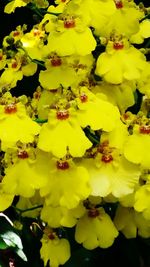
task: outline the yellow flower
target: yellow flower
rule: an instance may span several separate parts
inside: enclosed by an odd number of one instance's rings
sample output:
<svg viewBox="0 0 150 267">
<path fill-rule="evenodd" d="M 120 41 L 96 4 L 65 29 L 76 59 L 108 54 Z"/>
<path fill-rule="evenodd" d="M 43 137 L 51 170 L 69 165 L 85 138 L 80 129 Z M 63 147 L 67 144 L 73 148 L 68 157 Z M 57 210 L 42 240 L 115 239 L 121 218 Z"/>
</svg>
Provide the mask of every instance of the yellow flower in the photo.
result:
<svg viewBox="0 0 150 267">
<path fill-rule="evenodd" d="M 5 85 L 10 87 L 10 89 L 16 86 L 18 80 L 22 80 L 23 78 L 23 76 L 30 76 L 34 75 L 37 69 L 37 64 L 36 64 L 28 59 L 27 59 L 26 55 L 21 52 L 18 52 L 15 56 L 15 57 L 7 61 L 8 67 L 9 68 L 5 68 L 0 78 L 0 85 Z"/>
<path fill-rule="evenodd" d="M 60 158 L 64 157 L 67 153 L 67 149 L 69 152 L 73 157 L 79 157 L 83 156 L 86 150 L 92 146 L 92 144 L 86 136 L 80 127 L 77 121 L 75 111 L 70 108 L 68 109 L 53 110 L 51 109 L 49 114 L 48 123 L 45 123 L 42 127 L 39 137 L 38 147 L 42 150 L 49 152 L 52 152 L 56 157 Z"/>
<path fill-rule="evenodd" d="M 55 52 L 61 56 L 64 56 L 76 54 L 79 55 L 84 56 L 89 54 L 95 49 L 96 45 L 96 41 L 93 36 L 91 30 L 86 26 L 82 25 L 82 20 L 81 22 L 78 18 L 74 18 L 73 16 L 64 16 L 63 20 L 58 20 L 58 22 L 56 22 L 56 29 L 49 34 L 48 38 L 48 42 L 47 47 L 48 45 L 49 52 Z M 86 46 L 82 45 L 86 42 Z"/>
<path fill-rule="evenodd" d="M 6 57 L 6 56 L 0 48 L 0 70 L 2 70 L 5 66 L 7 62 Z"/>
<path fill-rule="evenodd" d="M 106 213 L 105 212 L 103 208 L 92 208 L 88 210 L 87 210 L 86 214 L 78 220 L 76 227 L 75 234 L 75 240 L 79 243 L 83 245 L 86 249 L 93 249 L 97 247 L 106 248 L 111 246 L 118 235 L 118 232 L 110 218 L 108 214 Z"/>
<path fill-rule="evenodd" d="M 97 25 L 96 32 L 98 35 L 108 37 L 114 32 L 119 33 L 117 34 L 122 34 L 125 36 L 129 37 L 133 34 L 137 32 L 139 29 L 139 20 L 144 16 L 144 12 L 141 10 L 139 8 L 133 1 L 123 0 L 115 0 L 113 1 L 112 1 L 115 7 L 114 12 L 109 15 L 105 21 L 105 23 L 102 28 L 101 25 Z"/>
<path fill-rule="evenodd" d="M 107 100 L 114 105 L 116 105 L 119 109 L 122 114 L 131 106 L 133 106 L 135 102 L 134 93 L 136 89 L 136 85 L 135 82 L 131 81 L 124 81 L 123 83 L 115 85 L 116 84 L 112 84 L 102 81 L 96 86 L 92 88 L 92 92 L 96 94 L 97 97 L 101 98 L 102 93 L 103 94 L 107 97 L 106 101 Z"/>
<path fill-rule="evenodd" d="M 22 143 L 26 143 L 31 142 L 34 140 L 34 136 L 38 134 L 39 134 L 41 128 L 36 122 L 32 121 L 26 113 L 25 107 L 21 102 L 15 103 L 12 101 L 5 105 L 0 105 L 0 139 L 2 143 L 2 149 L 5 149 L 4 150 L 8 147 L 9 147 L 13 146 L 16 142 L 20 140 Z"/>
<path fill-rule="evenodd" d="M 52 53 L 46 61 L 45 67 L 46 65 L 46 70 L 40 72 L 39 77 L 39 81 L 43 88 L 46 89 L 54 89 L 59 87 L 60 85 L 64 87 L 68 87 L 72 85 L 76 80 L 77 79 L 77 75 L 75 71 L 67 62 L 66 56 L 65 58 L 58 57 L 60 56 L 56 55 L 58 54 Z"/>
<path fill-rule="evenodd" d="M 149 38 L 150 36 L 150 20 L 148 19 L 143 20 L 140 24 L 140 28 L 139 31 L 135 34 L 131 36 L 130 41 L 132 43 L 140 44 L 143 43 L 145 38 Z"/>
<path fill-rule="evenodd" d="M 101 1 L 93 0 L 73 0 L 75 1 L 70 1 L 67 6 L 67 11 L 79 16 L 81 16 L 85 24 L 94 28 L 95 30 L 96 28 L 96 32 L 104 27 L 111 15 L 115 12 L 116 8 L 113 0 L 104 0 L 106 1 L 100 0 Z"/>
<path fill-rule="evenodd" d="M 121 155 L 120 150 L 114 147 L 109 146 L 109 142 L 106 138 L 105 141 L 101 143 L 98 149 L 99 153 L 94 158 L 88 159 L 83 159 L 81 164 L 86 167 L 89 172 L 90 176 L 90 185 L 92 189 L 91 195 L 105 197 L 111 194 L 116 197 L 122 197 L 131 193 L 132 193 L 139 180 L 140 172 L 139 166 L 131 163 L 125 159 L 123 155 Z"/>
<path fill-rule="evenodd" d="M 33 29 L 29 32 L 23 35 L 21 39 L 20 39 L 22 43 L 24 49 L 30 57 L 30 58 L 39 60 L 43 60 L 44 54 L 45 56 L 44 44 L 43 40 L 45 36 L 45 31 L 42 30 L 41 27 L 33 27 Z"/>
<path fill-rule="evenodd" d="M 142 168 L 148 168 L 149 170 L 150 164 L 150 157 L 149 153 L 146 153 L 146 151 L 149 151 L 150 147 L 150 126 L 148 125 L 135 125 L 133 129 L 133 134 L 129 136 L 128 137 L 124 146 L 124 155 L 126 158 L 128 160 L 136 164 L 141 164 Z"/>
<path fill-rule="evenodd" d="M 29 198 L 22 197 L 20 196 L 19 200 L 16 205 L 16 209 L 17 208 L 21 210 L 31 209 L 31 210 L 29 210 L 22 213 L 21 216 L 24 217 L 29 217 L 36 218 L 40 216 L 41 211 L 41 207 L 37 208 L 32 210 L 34 207 L 40 206 L 42 205 L 44 201 L 40 196 L 38 191 L 36 191 L 33 197 Z"/>
<path fill-rule="evenodd" d="M 5 192 L 3 188 L 2 183 L 0 183 L 0 212 L 3 211 L 9 207 L 10 207 L 12 203 L 14 198 L 14 194 L 12 194 L 9 192 Z"/>
<path fill-rule="evenodd" d="M 23 149 L 16 151 L 16 155 L 13 155 L 13 156 L 12 160 L 13 164 L 7 166 L 9 167 L 5 169 L 5 175 L 2 181 L 2 184 L 5 192 L 8 192 L 12 194 L 20 195 L 24 197 L 33 197 L 36 189 L 43 187 L 47 184 L 49 178 L 48 173 L 49 175 L 49 169 L 48 162 L 49 164 L 49 159 L 46 154 L 46 153 L 30 148 L 32 149 L 28 149 L 24 150 Z"/>
<path fill-rule="evenodd" d="M 127 238 L 134 238 L 138 235 L 143 237 L 145 238 L 149 238 L 150 236 L 150 221 L 145 219 L 142 214 L 142 213 L 135 212 L 133 208 L 126 208 L 119 206 L 116 212 L 115 218 L 114 219 L 114 223 L 117 229 L 122 232 L 125 236 Z"/>
<path fill-rule="evenodd" d="M 124 234 L 126 238 L 135 238 L 137 235 L 137 227 L 134 216 L 135 213 L 133 209 L 131 208 L 126 208 L 119 206 L 117 209 L 116 214 L 114 219 L 114 223 L 116 227 L 116 228 Z"/>
<path fill-rule="evenodd" d="M 115 126 L 120 117 L 119 110 L 114 106 L 110 103 L 102 99 L 97 98 L 96 96 L 85 87 L 80 87 L 79 90 L 78 95 L 79 95 L 77 99 L 76 99 L 78 107 L 77 114 L 78 119 L 79 123 L 83 128 L 87 126 L 90 126 L 92 130 L 97 130 L 101 129 L 105 131 L 112 131 Z"/>
<path fill-rule="evenodd" d="M 12 13 L 13 12 L 14 12 L 17 7 L 23 7 L 27 5 L 31 0 L 14 0 L 10 2 L 5 6 L 4 12 L 8 14 Z"/>
<path fill-rule="evenodd" d="M 95 73 L 100 76 L 106 81 L 113 84 L 119 84 L 123 82 L 125 80 L 129 80 L 129 81 L 137 79 L 139 79 L 141 76 L 142 71 L 146 68 L 146 60 L 144 55 L 137 49 L 132 46 L 129 46 L 129 43 L 126 41 L 120 40 L 122 41 L 109 41 L 106 48 L 106 52 L 101 53 L 97 60 L 96 69 Z"/>
<path fill-rule="evenodd" d="M 89 184 L 89 175 L 87 171 L 84 167 L 76 166 L 74 162 L 70 159 L 71 160 L 62 160 L 52 159 L 50 163 L 49 164 L 49 179 L 47 184 L 45 187 L 41 188 L 40 192 L 42 197 L 45 196 L 45 201 L 46 205 L 58 206 L 60 205 L 70 209 L 74 208 L 79 204 L 80 200 L 82 200 L 86 199 L 89 195 L 91 191 Z"/>
<path fill-rule="evenodd" d="M 143 215 L 146 220 L 150 220 L 150 205 L 149 207 L 150 199 L 150 184 L 148 181 L 147 184 L 142 186 L 136 191 L 135 196 L 135 202 L 134 207 L 136 211 L 141 212 L 142 212 Z"/>
<path fill-rule="evenodd" d="M 76 208 L 70 209 L 65 208 L 67 207 L 58 206 L 54 207 L 49 205 L 44 205 L 41 212 L 41 219 L 46 222 L 47 222 L 49 226 L 55 228 L 63 226 L 68 227 L 72 227 L 76 225 L 78 218 L 79 218 L 84 215 L 85 209 L 82 204 L 83 203 L 79 203 L 79 204 Z"/>
<path fill-rule="evenodd" d="M 64 238 L 60 239 L 59 238 L 54 231 L 50 230 L 51 229 L 46 229 L 45 233 L 42 238 L 41 240 L 42 246 L 40 250 L 40 255 L 44 262 L 44 266 L 47 266 L 48 261 L 50 261 L 49 264 L 50 267 L 57 267 L 60 265 L 66 264 L 65 263 L 70 257 L 70 246 L 68 240 Z"/>
<path fill-rule="evenodd" d="M 143 71 L 140 79 L 138 80 L 137 85 L 138 90 L 143 94 L 146 94 L 147 97 L 150 98 L 150 64 L 148 61 L 146 67 Z"/>
</svg>

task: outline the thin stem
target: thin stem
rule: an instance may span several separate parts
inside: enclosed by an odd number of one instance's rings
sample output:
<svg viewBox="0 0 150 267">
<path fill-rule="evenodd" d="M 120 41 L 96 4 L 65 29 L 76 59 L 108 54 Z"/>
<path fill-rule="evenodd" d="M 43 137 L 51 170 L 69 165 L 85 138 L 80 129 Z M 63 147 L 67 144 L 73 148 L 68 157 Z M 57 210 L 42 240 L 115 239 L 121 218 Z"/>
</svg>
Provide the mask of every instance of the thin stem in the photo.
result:
<svg viewBox="0 0 150 267">
<path fill-rule="evenodd" d="M 31 208 L 25 209 L 23 210 L 14 206 L 12 206 L 14 209 L 21 213 L 21 214 L 25 212 L 34 210 L 40 208 L 44 207 L 42 206 L 44 205 L 39 205 Z"/>
</svg>

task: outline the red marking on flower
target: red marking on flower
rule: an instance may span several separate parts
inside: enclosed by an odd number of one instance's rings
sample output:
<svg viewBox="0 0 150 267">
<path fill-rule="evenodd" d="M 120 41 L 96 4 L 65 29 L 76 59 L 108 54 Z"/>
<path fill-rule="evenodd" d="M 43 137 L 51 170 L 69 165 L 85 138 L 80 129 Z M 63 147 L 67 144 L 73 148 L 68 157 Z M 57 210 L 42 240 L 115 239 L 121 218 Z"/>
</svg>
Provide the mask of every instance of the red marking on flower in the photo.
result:
<svg viewBox="0 0 150 267">
<path fill-rule="evenodd" d="M 3 58 L 3 55 L 1 53 L 0 55 L 0 60 L 4 59 Z"/>
<path fill-rule="evenodd" d="M 17 61 L 14 61 L 11 66 L 13 67 L 11 68 L 17 68 L 18 64 Z"/>
<path fill-rule="evenodd" d="M 9 103 L 11 104 L 7 104 L 4 109 L 4 112 L 7 114 L 13 114 L 17 112 L 17 107 L 15 103 Z"/>
<path fill-rule="evenodd" d="M 69 169 L 69 163 L 66 161 L 57 161 L 56 165 L 57 167 L 57 169 L 61 170 L 65 170 Z"/>
<path fill-rule="evenodd" d="M 68 110 L 61 110 L 57 111 L 57 119 L 61 120 L 65 120 L 69 118 L 69 114 Z"/>
<path fill-rule="evenodd" d="M 48 238 L 51 240 L 54 240 L 56 236 L 55 237 L 55 233 L 52 232 L 48 234 Z"/>
<path fill-rule="evenodd" d="M 125 120 L 129 119 L 129 114 L 128 113 L 124 113 L 123 115 L 123 119 L 125 119 Z"/>
<path fill-rule="evenodd" d="M 51 59 L 51 65 L 54 67 L 60 66 L 62 63 L 62 61 L 60 57 L 55 57 Z"/>
<path fill-rule="evenodd" d="M 75 26 L 75 20 L 72 18 L 68 18 L 70 19 L 66 19 L 64 22 L 64 27 L 68 29 L 76 27 Z"/>
<path fill-rule="evenodd" d="M 113 46 L 114 49 L 117 50 L 123 49 L 124 45 L 123 42 L 119 41 L 121 42 L 115 42 Z"/>
<path fill-rule="evenodd" d="M 85 93 L 81 93 L 80 98 L 81 102 L 83 103 L 87 102 L 88 98 L 88 97 Z"/>
<path fill-rule="evenodd" d="M 117 9 L 119 9 L 123 8 L 123 2 L 120 0 L 115 0 L 115 4 Z"/>
<path fill-rule="evenodd" d="M 146 126 L 141 126 L 139 129 L 140 133 L 145 134 L 150 134 L 150 125 L 144 125 Z"/>
<path fill-rule="evenodd" d="M 36 29 L 33 30 L 33 35 L 36 36 L 40 36 L 41 32 L 40 30 Z"/>
<path fill-rule="evenodd" d="M 20 32 L 18 31 L 14 31 L 13 34 L 14 38 L 15 37 L 20 35 Z"/>
<path fill-rule="evenodd" d="M 93 218 L 94 218 L 98 217 L 100 213 L 99 212 L 96 208 L 91 208 L 88 212 L 88 217 Z"/>
<path fill-rule="evenodd" d="M 20 151 L 19 151 L 17 156 L 19 157 L 17 158 L 24 159 L 25 159 L 29 157 L 28 153 L 26 152 L 28 151 L 22 150 Z"/>
<path fill-rule="evenodd" d="M 114 160 L 113 159 L 113 158 L 111 154 L 105 154 L 103 155 L 102 156 L 101 161 L 105 163 L 109 163 Z"/>
<path fill-rule="evenodd" d="M 33 96 L 34 98 L 39 100 L 41 95 L 41 92 L 34 92 Z"/>
</svg>

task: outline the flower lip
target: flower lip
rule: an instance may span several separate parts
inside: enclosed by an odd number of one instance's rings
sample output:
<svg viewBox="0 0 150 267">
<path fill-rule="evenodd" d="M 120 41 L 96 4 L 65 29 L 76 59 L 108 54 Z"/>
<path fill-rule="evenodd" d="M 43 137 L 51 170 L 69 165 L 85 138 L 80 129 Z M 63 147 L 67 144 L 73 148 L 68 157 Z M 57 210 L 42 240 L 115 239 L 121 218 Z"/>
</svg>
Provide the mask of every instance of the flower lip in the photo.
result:
<svg viewBox="0 0 150 267">
<path fill-rule="evenodd" d="M 7 104 L 4 109 L 4 112 L 7 114 L 13 114 L 17 112 L 17 107 L 15 103 L 9 103 L 11 104 Z"/>
<path fill-rule="evenodd" d="M 56 165 L 57 167 L 57 169 L 61 170 L 65 170 L 69 169 L 69 163 L 66 161 L 57 161 Z"/>
</svg>

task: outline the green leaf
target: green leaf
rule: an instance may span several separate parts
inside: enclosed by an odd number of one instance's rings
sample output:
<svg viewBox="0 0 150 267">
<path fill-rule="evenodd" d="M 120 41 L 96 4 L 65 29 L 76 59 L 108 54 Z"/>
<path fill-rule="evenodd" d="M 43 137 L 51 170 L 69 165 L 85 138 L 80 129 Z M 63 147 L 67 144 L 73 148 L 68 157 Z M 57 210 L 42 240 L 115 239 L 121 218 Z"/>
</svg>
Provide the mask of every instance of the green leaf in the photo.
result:
<svg viewBox="0 0 150 267">
<path fill-rule="evenodd" d="M 8 248 L 8 246 L 0 236 L 0 250 L 4 250 L 4 249 Z"/>
<path fill-rule="evenodd" d="M 11 231 L 8 231 L 6 232 L 2 234 L 1 233 L 1 237 L 6 244 L 10 247 L 19 247 L 17 248 L 21 249 L 23 248 L 21 240 L 19 236 L 15 233 Z"/>
<path fill-rule="evenodd" d="M 16 253 L 23 261 L 27 261 L 27 258 L 22 249 L 18 249 L 14 251 L 16 252 Z"/>
</svg>

